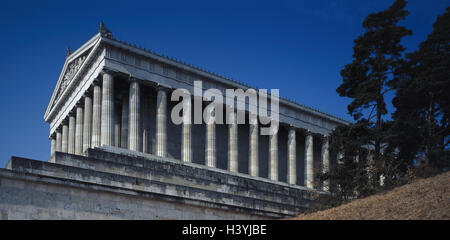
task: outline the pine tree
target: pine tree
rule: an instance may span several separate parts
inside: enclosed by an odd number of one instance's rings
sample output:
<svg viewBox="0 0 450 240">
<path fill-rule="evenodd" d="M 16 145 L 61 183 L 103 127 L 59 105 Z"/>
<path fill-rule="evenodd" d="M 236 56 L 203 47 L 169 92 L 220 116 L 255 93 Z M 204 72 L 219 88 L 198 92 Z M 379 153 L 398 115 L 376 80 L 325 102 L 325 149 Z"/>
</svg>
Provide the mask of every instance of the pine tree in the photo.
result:
<svg viewBox="0 0 450 240">
<path fill-rule="evenodd" d="M 363 26 L 365 30 L 364 34 L 355 40 L 353 59 L 352 63 L 346 65 L 341 72 L 343 83 L 337 88 L 337 92 L 342 96 L 354 99 L 348 106 L 348 110 L 355 120 L 365 119 L 374 131 L 374 137 L 372 145 L 375 151 L 375 158 L 379 157 L 381 151 L 383 136 L 383 115 L 387 114 L 385 99 L 385 94 L 392 90 L 392 83 L 395 82 L 395 73 L 402 64 L 403 61 L 402 54 L 405 49 L 400 43 L 401 38 L 412 33 L 411 31 L 403 26 L 399 26 L 398 22 L 406 17 L 409 13 L 404 8 L 407 3 L 403 0 L 396 0 L 389 8 L 383 11 L 370 14 L 363 22 Z M 370 111 L 368 116 L 364 116 L 364 110 Z"/>
<path fill-rule="evenodd" d="M 411 146 L 400 148 L 400 153 L 409 152 L 413 151 L 418 154 L 423 154 L 426 164 L 439 168 L 450 167 L 449 148 L 448 150 L 450 129 L 448 124 L 449 120 L 450 96 L 450 6 L 443 15 L 438 17 L 436 21 L 433 25 L 433 30 L 424 42 L 421 43 L 417 51 L 407 54 L 408 61 L 398 75 L 401 76 L 395 85 L 397 91 L 393 103 L 397 109 L 393 116 L 396 121 L 396 126 L 400 128 L 400 132 L 405 138 L 409 138 L 413 135 L 417 138 L 417 142 Z"/>
<path fill-rule="evenodd" d="M 378 175 L 386 160 L 382 154 L 382 147 L 386 146 L 387 140 L 387 133 L 386 128 L 391 125 L 383 121 L 383 116 L 387 114 L 385 99 L 385 94 L 393 89 L 393 85 L 396 81 L 396 73 L 400 67 L 404 66 L 403 53 L 405 49 L 400 43 L 401 38 L 411 34 L 411 30 L 398 25 L 399 21 L 405 19 L 409 12 L 404 9 L 407 3 L 403 0 L 396 0 L 388 9 L 368 15 L 363 22 L 364 34 L 358 37 L 354 42 L 352 63 L 346 65 L 341 72 L 343 82 L 336 90 L 339 95 L 353 99 L 348 106 L 348 111 L 357 122 L 337 129 L 331 134 L 331 146 L 336 151 L 344 153 L 344 158 L 340 160 L 341 164 L 334 169 L 338 170 L 329 174 L 337 182 L 353 181 L 353 189 L 343 189 L 347 192 L 341 194 L 355 194 L 364 195 L 369 193 L 377 187 Z M 352 163 L 358 156 L 359 161 L 356 165 Z"/>
</svg>

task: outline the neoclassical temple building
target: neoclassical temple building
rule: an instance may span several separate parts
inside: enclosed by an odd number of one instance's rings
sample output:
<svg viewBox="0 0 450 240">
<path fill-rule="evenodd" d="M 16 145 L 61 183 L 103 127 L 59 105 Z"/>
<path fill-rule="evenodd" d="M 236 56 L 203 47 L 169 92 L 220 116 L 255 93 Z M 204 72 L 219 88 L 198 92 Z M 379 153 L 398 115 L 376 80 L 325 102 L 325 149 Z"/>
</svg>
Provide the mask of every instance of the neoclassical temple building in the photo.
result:
<svg viewBox="0 0 450 240">
<path fill-rule="evenodd" d="M 250 86 L 168 57 L 115 39 L 110 31 L 101 23 L 98 33 L 75 51 L 68 50 L 66 60 L 44 116 L 45 121 L 50 124 L 51 155 L 49 162 L 33 162 L 34 160 L 12 157 L 7 168 L 23 174 L 32 174 L 41 176 L 39 184 L 56 185 L 65 190 L 69 188 L 77 189 L 71 199 L 87 206 L 82 209 L 76 206 L 69 210 L 45 210 L 47 218 L 89 218 L 206 219 L 241 219 L 276 218 L 295 215 L 311 207 L 318 195 L 328 194 L 330 182 L 317 182 L 314 176 L 317 172 L 326 171 L 335 164 L 336 154 L 329 151 L 327 136 L 336 126 L 349 123 L 344 120 L 280 97 L 279 102 L 279 131 L 272 135 L 261 135 L 261 129 L 265 125 L 257 121 L 249 121 L 249 101 L 245 101 L 246 124 L 237 124 L 236 120 L 226 124 L 205 123 L 199 124 L 173 123 L 170 118 L 172 110 L 179 101 L 170 101 L 173 90 L 183 88 L 194 94 L 194 81 L 202 81 L 202 91 L 213 88 L 221 90 L 225 94 L 225 89 L 239 89 L 248 90 Z M 67 204 L 67 200 L 60 199 L 56 188 L 51 191 L 54 201 Z M 21 214 L 26 218 L 46 218 L 30 211 Z M 51 209 L 51 200 L 43 199 L 41 208 Z M 209 102 L 192 94 L 192 99 L 203 101 L 203 110 Z M 91 205 L 109 206 L 99 210 Z M 92 191 L 99 193 L 100 198 L 91 195 Z M 120 202 L 117 210 L 111 202 Z M 20 192 L 25 196 L 30 193 Z"/>
</svg>

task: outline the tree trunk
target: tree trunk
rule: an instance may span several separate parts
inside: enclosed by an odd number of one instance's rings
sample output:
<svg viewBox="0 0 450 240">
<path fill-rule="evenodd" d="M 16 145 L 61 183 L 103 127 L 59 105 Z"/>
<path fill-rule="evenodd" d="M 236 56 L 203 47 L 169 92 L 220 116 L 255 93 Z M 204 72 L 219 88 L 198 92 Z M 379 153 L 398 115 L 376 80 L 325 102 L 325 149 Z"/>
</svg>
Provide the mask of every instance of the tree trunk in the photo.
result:
<svg viewBox="0 0 450 240">
<path fill-rule="evenodd" d="M 427 121 L 427 135 L 428 135 L 425 141 L 426 146 L 425 147 L 425 162 L 426 166 L 430 166 L 430 160 L 432 140 L 433 134 L 432 130 L 432 126 L 433 106 L 433 95 L 431 95 L 431 99 L 430 99 L 428 112 Z"/>
</svg>

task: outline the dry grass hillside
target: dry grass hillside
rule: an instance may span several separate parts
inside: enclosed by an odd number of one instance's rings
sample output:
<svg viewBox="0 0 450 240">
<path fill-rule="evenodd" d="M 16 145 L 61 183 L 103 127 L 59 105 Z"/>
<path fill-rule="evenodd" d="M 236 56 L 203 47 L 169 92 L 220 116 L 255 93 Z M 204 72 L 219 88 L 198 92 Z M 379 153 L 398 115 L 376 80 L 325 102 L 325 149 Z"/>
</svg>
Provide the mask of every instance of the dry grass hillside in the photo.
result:
<svg viewBox="0 0 450 240">
<path fill-rule="evenodd" d="M 407 220 L 412 219 L 450 219 L 450 171 L 430 178 L 416 180 L 409 184 L 386 191 L 364 198 L 355 200 L 337 207 L 308 214 L 300 215 L 292 219 L 305 220 L 366 220 L 373 219 L 380 220 L 403 219 Z"/>
</svg>

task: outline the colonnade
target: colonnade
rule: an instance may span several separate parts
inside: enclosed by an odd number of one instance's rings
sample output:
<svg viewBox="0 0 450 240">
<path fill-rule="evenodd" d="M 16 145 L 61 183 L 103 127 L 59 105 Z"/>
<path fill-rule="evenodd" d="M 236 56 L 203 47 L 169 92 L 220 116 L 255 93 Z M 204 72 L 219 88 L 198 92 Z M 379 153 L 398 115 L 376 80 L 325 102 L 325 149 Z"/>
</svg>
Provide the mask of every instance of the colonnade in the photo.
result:
<svg viewBox="0 0 450 240">
<path fill-rule="evenodd" d="M 128 79 L 129 89 L 128 96 L 121 98 L 120 109 L 115 109 L 114 72 L 107 70 L 103 70 L 101 77 L 93 82 L 93 86 L 86 91 L 82 98 L 68 116 L 51 136 L 51 155 L 56 151 L 81 155 L 89 148 L 99 147 L 103 145 L 120 147 L 135 151 L 148 152 L 148 136 L 143 134 L 141 110 L 143 104 L 141 100 L 142 88 L 140 81 L 132 77 Z M 158 86 L 156 101 L 156 146 L 155 154 L 160 157 L 167 157 L 167 145 L 168 107 L 167 98 L 169 89 Z M 249 143 L 248 174 L 252 176 L 259 176 L 259 128 L 257 118 L 254 116 L 249 118 Z M 287 183 L 292 184 L 297 184 L 297 144 L 296 135 L 298 131 L 305 131 L 291 126 L 288 131 L 287 148 Z M 231 122 L 228 126 L 228 171 L 238 172 L 238 128 L 236 112 L 232 112 L 230 118 Z M 314 188 L 314 157 L 313 138 L 318 136 L 306 130 L 304 168 L 304 185 L 308 188 Z M 216 127 L 214 122 L 206 122 L 205 141 L 205 164 L 210 167 L 217 167 L 216 134 Z M 269 136 L 268 163 L 268 178 L 275 181 L 279 181 L 278 170 L 279 154 L 278 133 Z M 181 138 L 181 162 L 192 162 L 192 124 L 182 123 Z M 323 136 L 321 152 L 321 164 L 323 173 L 329 170 L 330 163 L 328 138 Z M 323 190 L 329 190 L 329 181 L 324 181 L 322 185 Z M 190 111 L 192 103 L 186 103 L 184 107 Z"/>
</svg>

